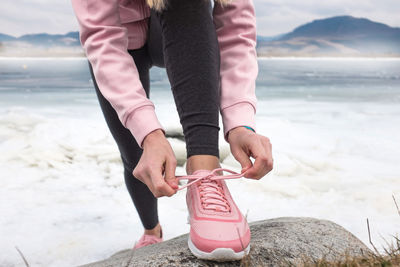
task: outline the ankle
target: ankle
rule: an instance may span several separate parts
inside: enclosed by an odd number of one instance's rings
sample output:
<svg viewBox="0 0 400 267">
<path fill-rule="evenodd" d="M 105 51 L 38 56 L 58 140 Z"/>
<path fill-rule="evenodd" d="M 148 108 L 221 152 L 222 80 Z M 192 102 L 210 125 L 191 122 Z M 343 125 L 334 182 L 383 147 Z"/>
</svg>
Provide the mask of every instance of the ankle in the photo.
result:
<svg viewBox="0 0 400 267">
<path fill-rule="evenodd" d="M 216 168 L 220 168 L 219 158 L 215 156 L 209 155 L 193 155 L 188 158 L 186 164 L 186 170 L 187 174 L 191 174 L 197 170 L 212 170 Z"/>
<path fill-rule="evenodd" d="M 145 235 L 153 235 L 159 238 L 162 238 L 162 229 L 160 224 L 159 223 L 152 229 L 145 229 L 144 232 Z"/>
</svg>

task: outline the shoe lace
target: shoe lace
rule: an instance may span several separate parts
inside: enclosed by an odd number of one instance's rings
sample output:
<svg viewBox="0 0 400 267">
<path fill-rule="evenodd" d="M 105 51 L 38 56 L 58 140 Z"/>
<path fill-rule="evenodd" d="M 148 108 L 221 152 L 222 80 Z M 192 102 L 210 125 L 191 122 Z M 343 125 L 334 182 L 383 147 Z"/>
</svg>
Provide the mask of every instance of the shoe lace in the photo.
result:
<svg viewBox="0 0 400 267">
<path fill-rule="evenodd" d="M 184 179 L 188 179 L 190 182 L 183 186 L 177 189 L 181 190 L 192 185 L 197 183 L 198 185 L 202 208 L 206 210 L 210 210 L 220 212 L 230 212 L 231 210 L 230 204 L 226 198 L 224 191 L 220 183 L 217 182 L 217 180 L 230 179 L 237 179 L 243 177 L 243 174 L 237 173 L 231 170 L 224 168 L 216 168 L 206 175 L 202 174 L 189 175 L 183 176 L 175 176 L 179 180 Z M 232 174 L 226 175 L 219 175 L 216 173 L 224 171 L 228 172 Z"/>
</svg>

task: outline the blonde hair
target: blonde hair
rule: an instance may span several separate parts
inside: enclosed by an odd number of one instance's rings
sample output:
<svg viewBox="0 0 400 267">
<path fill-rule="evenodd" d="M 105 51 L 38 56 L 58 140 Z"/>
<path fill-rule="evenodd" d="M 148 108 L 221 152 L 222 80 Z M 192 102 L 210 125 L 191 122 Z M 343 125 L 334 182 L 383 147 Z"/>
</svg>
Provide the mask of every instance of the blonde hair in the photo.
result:
<svg viewBox="0 0 400 267">
<path fill-rule="evenodd" d="M 166 5 L 166 1 L 168 0 L 146 0 L 147 3 L 149 7 L 154 9 L 158 11 L 160 11 L 164 9 Z M 228 3 L 232 1 L 233 0 L 216 0 L 214 1 L 224 6 L 228 4 Z M 191 0 L 186 0 L 189 1 Z"/>
</svg>

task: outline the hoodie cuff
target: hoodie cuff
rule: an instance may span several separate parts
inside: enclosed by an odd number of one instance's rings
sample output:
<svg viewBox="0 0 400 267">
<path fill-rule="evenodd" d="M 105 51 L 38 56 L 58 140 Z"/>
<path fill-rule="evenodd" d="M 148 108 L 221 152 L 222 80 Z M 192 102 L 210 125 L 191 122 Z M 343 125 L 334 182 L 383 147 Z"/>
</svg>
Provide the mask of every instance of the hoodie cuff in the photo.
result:
<svg viewBox="0 0 400 267">
<path fill-rule="evenodd" d="M 142 143 L 145 137 L 150 133 L 158 129 L 161 129 L 165 135 L 165 131 L 158 120 L 155 113 L 154 106 L 144 106 L 134 110 L 127 119 L 126 124 L 126 128 L 128 128 L 134 137 L 140 148 L 143 148 Z"/>
<path fill-rule="evenodd" d="M 223 123 L 224 131 L 224 137 L 225 141 L 229 143 L 228 140 L 228 134 L 231 129 L 241 126 L 246 126 L 250 127 L 256 131 L 255 115 L 256 113 L 254 106 L 248 102 L 240 102 L 240 103 L 233 105 L 221 110 L 221 114 Z"/>
</svg>

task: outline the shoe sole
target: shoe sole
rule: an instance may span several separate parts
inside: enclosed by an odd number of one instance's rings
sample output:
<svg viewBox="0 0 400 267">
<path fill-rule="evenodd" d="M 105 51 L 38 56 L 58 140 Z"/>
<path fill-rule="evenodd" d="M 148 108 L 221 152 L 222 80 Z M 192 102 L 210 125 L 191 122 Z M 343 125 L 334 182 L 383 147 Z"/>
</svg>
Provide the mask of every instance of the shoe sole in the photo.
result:
<svg viewBox="0 0 400 267">
<path fill-rule="evenodd" d="M 188 246 L 193 255 L 200 259 L 208 260 L 212 260 L 221 262 L 226 261 L 233 261 L 240 260 L 245 256 L 249 254 L 250 248 L 250 243 L 243 251 L 239 252 L 235 252 L 233 249 L 229 248 L 219 248 L 215 249 L 211 252 L 205 252 L 200 250 L 194 245 L 189 236 L 188 241 Z"/>
</svg>

